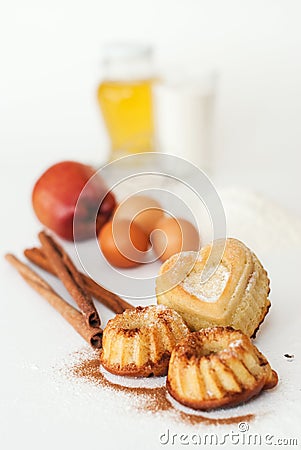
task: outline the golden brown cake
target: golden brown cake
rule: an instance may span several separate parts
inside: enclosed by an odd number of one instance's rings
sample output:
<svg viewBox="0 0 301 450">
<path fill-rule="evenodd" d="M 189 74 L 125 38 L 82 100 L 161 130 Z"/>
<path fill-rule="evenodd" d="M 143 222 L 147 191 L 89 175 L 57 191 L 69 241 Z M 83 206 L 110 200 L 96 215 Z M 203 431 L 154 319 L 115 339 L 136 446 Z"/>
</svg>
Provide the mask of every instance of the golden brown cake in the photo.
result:
<svg viewBox="0 0 301 450">
<path fill-rule="evenodd" d="M 272 370 L 267 360 L 252 343 L 250 339 L 241 332 L 230 327 L 214 327 L 192 333 L 173 348 L 169 365 L 167 381 L 167 388 L 172 397 L 184 405 L 194 409 L 207 410 L 222 407 L 233 406 L 246 401 L 255 396 L 262 390 L 272 388 L 277 384 L 278 380 L 276 372 Z"/>
<path fill-rule="evenodd" d="M 162 265 L 157 279 L 156 290 L 158 302 L 176 310 L 183 318 L 191 330 L 195 331 L 212 326 L 231 326 L 242 331 L 249 336 L 254 337 L 260 325 L 264 319 L 270 307 L 270 302 L 268 298 L 269 290 L 269 281 L 267 273 L 253 252 L 241 242 L 232 238 L 225 240 L 215 241 L 214 253 L 212 249 L 212 244 L 207 245 L 197 254 L 193 252 L 186 252 L 173 256 Z M 204 268 L 209 265 L 216 269 L 207 281 L 202 282 L 201 278 Z M 191 267 L 181 279 L 179 276 L 179 267 L 187 265 L 191 258 Z M 206 265 L 207 261 L 211 262 Z"/>
<path fill-rule="evenodd" d="M 129 309 L 111 319 L 105 328 L 103 334 L 103 351 L 101 357 L 101 362 L 104 368 L 113 374 L 138 377 L 146 377 L 152 375 L 159 376 L 166 375 L 171 351 L 178 342 L 189 334 L 189 330 L 182 318 L 178 313 L 162 305 L 156 306 L 138 307 L 134 309 Z"/>
</svg>

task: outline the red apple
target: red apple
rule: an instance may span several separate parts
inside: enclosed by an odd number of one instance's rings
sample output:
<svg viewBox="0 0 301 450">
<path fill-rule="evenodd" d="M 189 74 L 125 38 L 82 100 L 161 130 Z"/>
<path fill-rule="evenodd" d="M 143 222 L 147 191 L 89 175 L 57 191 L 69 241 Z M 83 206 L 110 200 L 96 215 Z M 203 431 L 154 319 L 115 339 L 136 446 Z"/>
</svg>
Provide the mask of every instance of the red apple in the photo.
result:
<svg viewBox="0 0 301 450">
<path fill-rule="evenodd" d="M 82 190 L 91 177 L 95 174 L 95 170 L 91 167 L 78 162 L 70 161 L 63 161 L 52 166 L 42 174 L 35 184 L 32 195 L 32 201 L 34 210 L 41 223 L 63 238 L 69 240 L 73 240 L 73 222 L 77 201 Z M 78 206 L 76 217 L 77 224 L 76 231 L 76 238 L 82 239 L 87 239 L 95 236 L 95 227 L 98 233 L 102 226 L 109 220 L 116 205 L 114 197 L 112 193 L 108 193 L 103 200 L 97 214 L 96 224 L 95 221 L 95 213 L 102 198 L 107 190 L 106 186 L 101 176 L 96 175 L 93 180 L 84 191 L 84 197 Z"/>
</svg>

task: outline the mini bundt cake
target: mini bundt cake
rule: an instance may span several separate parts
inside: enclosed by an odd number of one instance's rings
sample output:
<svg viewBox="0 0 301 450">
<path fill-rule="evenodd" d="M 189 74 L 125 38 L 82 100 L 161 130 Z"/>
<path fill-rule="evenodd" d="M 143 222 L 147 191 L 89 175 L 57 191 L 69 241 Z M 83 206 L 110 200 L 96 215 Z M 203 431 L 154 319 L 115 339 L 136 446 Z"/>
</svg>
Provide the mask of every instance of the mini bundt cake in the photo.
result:
<svg viewBox="0 0 301 450">
<path fill-rule="evenodd" d="M 268 298 L 269 290 L 269 281 L 267 273 L 253 252 L 246 247 L 242 242 L 232 238 L 225 240 L 214 241 L 214 253 L 212 244 L 205 246 L 197 255 L 193 252 L 186 252 L 172 256 L 161 267 L 156 285 L 157 300 L 159 304 L 163 304 L 176 310 L 183 318 L 191 330 L 195 331 L 212 326 L 230 326 L 243 332 L 249 336 L 254 337 L 260 325 L 264 319 L 270 307 L 270 302 Z M 202 282 L 203 269 L 209 266 L 216 269 L 207 281 Z M 189 270 L 181 277 L 179 268 L 184 267 L 190 257 L 192 262 Z"/>
<path fill-rule="evenodd" d="M 189 330 L 182 318 L 178 313 L 162 305 L 156 306 L 139 307 L 127 310 L 122 313 L 117 315 L 109 321 L 103 332 L 103 349 L 101 357 L 101 362 L 104 368 L 113 374 L 120 375 L 138 377 L 146 377 L 152 375 L 159 376 L 166 375 L 171 352 L 175 345 L 189 334 Z"/>
<path fill-rule="evenodd" d="M 172 397 L 184 405 L 194 409 L 207 410 L 223 407 L 233 406 L 246 401 L 255 396 L 262 390 L 272 388 L 277 384 L 278 380 L 276 372 L 272 370 L 267 360 L 252 343 L 250 339 L 241 332 L 230 327 L 214 327 L 192 333 L 174 347 L 170 360 L 167 379 L 167 388 Z"/>
</svg>

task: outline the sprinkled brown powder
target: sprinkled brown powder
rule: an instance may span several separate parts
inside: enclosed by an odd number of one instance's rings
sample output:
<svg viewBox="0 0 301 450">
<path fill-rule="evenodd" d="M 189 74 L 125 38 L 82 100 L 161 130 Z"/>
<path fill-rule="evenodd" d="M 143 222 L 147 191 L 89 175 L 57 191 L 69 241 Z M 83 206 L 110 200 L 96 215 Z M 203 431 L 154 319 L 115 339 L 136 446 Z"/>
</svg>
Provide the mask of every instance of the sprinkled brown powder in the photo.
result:
<svg viewBox="0 0 301 450">
<path fill-rule="evenodd" d="M 140 396 L 142 399 L 141 405 L 135 407 L 139 410 L 152 412 L 169 411 L 173 413 L 177 419 L 193 425 L 201 423 L 214 425 L 223 424 L 233 424 L 250 421 L 254 419 L 254 414 L 249 414 L 241 416 L 222 418 L 214 418 L 191 414 L 178 410 L 171 404 L 166 395 L 167 392 L 165 387 L 148 388 L 146 387 L 128 387 L 113 383 L 106 379 L 100 370 L 99 354 L 95 351 L 94 354 L 89 356 L 68 368 L 69 374 L 77 378 L 84 379 L 94 385 L 111 389 L 117 392 L 123 392 L 132 395 Z"/>
</svg>

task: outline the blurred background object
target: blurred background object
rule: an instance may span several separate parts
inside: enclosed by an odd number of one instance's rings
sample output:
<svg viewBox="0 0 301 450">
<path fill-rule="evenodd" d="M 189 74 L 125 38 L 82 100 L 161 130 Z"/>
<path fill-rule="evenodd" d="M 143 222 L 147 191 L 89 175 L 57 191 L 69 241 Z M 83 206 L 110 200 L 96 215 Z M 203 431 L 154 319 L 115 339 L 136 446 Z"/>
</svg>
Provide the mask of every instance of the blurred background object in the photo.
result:
<svg viewBox="0 0 301 450">
<path fill-rule="evenodd" d="M 98 87 L 98 99 L 111 145 L 110 160 L 129 154 L 154 150 L 154 135 L 152 93 L 153 76 L 152 57 L 152 47 L 131 43 L 105 45 L 103 52 L 103 80 Z"/>
<path fill-rule="evenodd" d="M 96 92 L 100 82 L 105 78 L 104 68 L 99 66 L 102 47 L 108 42 L 146 42 L 155 50 L 156 66 L 189 68 L 198 73 L 205 67 L 217 68 L 219 74 L 215 105 L 214 150 L 211 163 L 213 180 L 218 187 L 233 185 L 262 193 L 301 215 L 301 190 L 300 186 L 301 146 L 301 61 L 299 57 L 301 50 L 300 1 L 270 0 L 230 0 L 226 2 L 222 0 L 151 1 L 127 0 L 73 2 L 69 0 L 54 0 L 41 3 L 36 0 L 5 2 L 0 19 L 1 70 L 0 75 L 0 144 L 4 187 L 11 179 L 11 172 L 28 184 L 28 192 L 20 192 L 17 181 L 10 186 L 10 195 L 17 195 L 20 204 L 28 198 L 32 180 L 48 166 L 58 161 L 71 159 L 89 163 L 104 164 L 110 157 L 111 143 L 106 129 L 101 120 Z M 7 205 L 8 213 L 15 205 Z"/>
<path fill-rule="evenodd" d="M 214 86 L 215 78 L 213 72 L 195 74 L 193 65 L 189 69 L 189 74 L 181 74 L 182 70 L 176 70 L 169 76 L 163 74 L 162 78 L 154 87 L 154 101 L 156 146 L 157 150 L 175 155 L 186 159 L 198 166 L 208 173 L 212 173 L 213 145 L 212 141 L 213 135 L 213 128 Z"/>
</svg>

